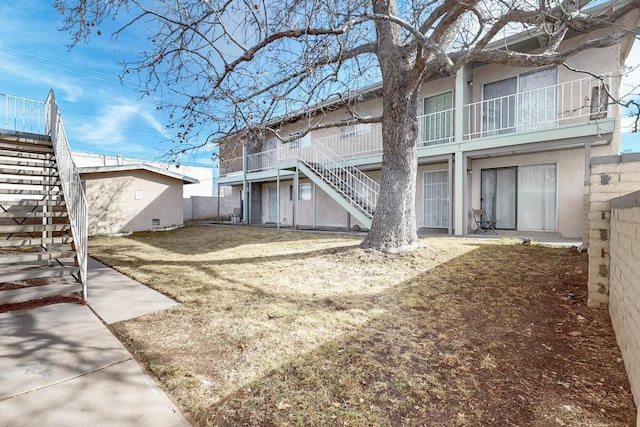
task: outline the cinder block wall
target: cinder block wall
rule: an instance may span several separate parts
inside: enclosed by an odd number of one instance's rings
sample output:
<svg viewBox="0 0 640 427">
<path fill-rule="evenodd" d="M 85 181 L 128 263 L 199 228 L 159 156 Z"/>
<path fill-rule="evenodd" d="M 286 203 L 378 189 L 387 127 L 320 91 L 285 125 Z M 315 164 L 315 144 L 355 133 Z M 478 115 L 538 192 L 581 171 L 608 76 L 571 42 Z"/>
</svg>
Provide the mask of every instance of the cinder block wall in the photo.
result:
<svg viewBox="0 0 640 427">
<path fill-rule="evenodd" d="M 589 210 L 588 214 L 589 224 L 588 233 L 589 255 L 588 305 L 592 307 L 606 308 L 609 302 L 610 282 L 610 236 L 611 200 L 618 197 L 640 190 L 640 153 L 598 157 L 591 158 L 591 170 L 589 188 Z"/>
<path fill-rule="evenodd" d="M 610 274 L 609 307 L 612 323 L 629 378 L 636 405 L 639 409 L 637 425 L 640 426 L 640 190 L 625 196 L 611 200 L 610 241 Z"/>
</svg>

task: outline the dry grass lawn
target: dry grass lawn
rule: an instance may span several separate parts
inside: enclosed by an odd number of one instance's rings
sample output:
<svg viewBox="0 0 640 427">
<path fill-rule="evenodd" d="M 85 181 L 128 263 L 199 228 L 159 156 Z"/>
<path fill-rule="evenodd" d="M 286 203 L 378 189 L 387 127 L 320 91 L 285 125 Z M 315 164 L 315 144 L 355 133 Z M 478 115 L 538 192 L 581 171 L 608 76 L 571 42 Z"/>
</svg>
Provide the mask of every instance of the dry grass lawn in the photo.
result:
<svg viewBox="0 0 640 427">
<path fill-rule="evenodd" d="M 623 366 L 606 312 L 586 309 L 586 256 L 569 249 L 450 238 L 423 238 L 424 247 L 407 255 L 387 256 L 357 248 L 361 237 L 227 226 L 193 226 L 169 232 L 136 234 L 128 238 L 97 238 L 90 241 L 90 255 L 182 303 L 178 308 L 114 325 L 114 331 L 197 425 L 283 425 L 583 426 L 633 426 L 635 410 Z"/>
</svg>

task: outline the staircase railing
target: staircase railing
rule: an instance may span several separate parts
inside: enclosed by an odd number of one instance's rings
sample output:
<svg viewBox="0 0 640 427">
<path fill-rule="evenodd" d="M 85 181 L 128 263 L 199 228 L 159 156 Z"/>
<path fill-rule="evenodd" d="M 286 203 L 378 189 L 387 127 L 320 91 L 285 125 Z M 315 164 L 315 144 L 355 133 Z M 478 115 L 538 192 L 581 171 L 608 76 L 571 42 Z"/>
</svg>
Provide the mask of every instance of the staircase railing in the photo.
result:
<svg viewBox="0 0 640 427">
<path fill-rule="evenodd" d="M 361 211 L 369 218 L 373 218 L 373 214 L 381 187 L 378 183 L 323 144 L 316 142 L 312 146 L 301 148 L 299 152 L 299 159 L 318 174 L 321 178 Z"/>
<path fill-rule="evenodd" d="M 60 115 L 53 91 L 50 91 L 46 101 L 46 133 L 50 135 L 58 167 L 59 176 L 73 233 L 73 239 L 79 270 L 79 280 L 82 285 L 83 298 L 87 299 L 87 267 L 88 245 L 88 213 L 84 189 L 72 157 L 71 152 L 62 119 Z"/>
</svg>

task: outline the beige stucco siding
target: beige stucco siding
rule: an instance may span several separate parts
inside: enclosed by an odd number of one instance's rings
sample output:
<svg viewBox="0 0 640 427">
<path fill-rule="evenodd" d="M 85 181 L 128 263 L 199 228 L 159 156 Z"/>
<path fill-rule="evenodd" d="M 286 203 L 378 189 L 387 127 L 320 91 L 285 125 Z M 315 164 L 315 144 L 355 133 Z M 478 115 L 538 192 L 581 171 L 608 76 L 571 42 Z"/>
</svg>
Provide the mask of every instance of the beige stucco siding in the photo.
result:
<svg viewBox="0 0 640 427">
<path fill-rule="evenodd" d="M 114 172 L 83 174 L 82 178 L 85 182 L 89 215 L 89 235 L 149 230 L 155 228 L 151 220 L 160 219 L 159 227 L 164 227 L 183 224 L 183 185 L 182 181 L 150 172 L 141 170 L 137 171 Z"/>
<path fill-rule="evenodd" d="M 557 230 L 563 237 L 572 238 L 581 238 L 583 229 L 583 191 L 585 179 L 585 157 L 584 148 L 577 148 L 507 156 L 480 159 L 476 159 L 471 162 L 471 181 L 472 191 L 471 200 L 472 208 L 480 208 L 481 179 L 481 169 L 553 163 L 557 165 Z M 609 152 L 609 145 L 601 147 L 594 147 L 592 151 L 596 153 Z"/>
</svg>

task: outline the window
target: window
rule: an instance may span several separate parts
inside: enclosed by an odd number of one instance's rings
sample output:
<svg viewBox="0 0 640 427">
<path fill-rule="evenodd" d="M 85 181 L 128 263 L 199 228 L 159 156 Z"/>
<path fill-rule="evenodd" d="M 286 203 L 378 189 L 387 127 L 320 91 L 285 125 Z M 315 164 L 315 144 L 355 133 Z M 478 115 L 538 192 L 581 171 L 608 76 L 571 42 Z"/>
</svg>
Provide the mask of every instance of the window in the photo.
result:
<svg viewBox="0 0 640 427">
<path fill-rule="evenodd" d="M 341 134 L 341 138 L 345 139 L 357 137 L 368 134 L 371 129 L 371 123 L 359 123 L 346 125 L 340 127 Z M 372 116 L 369 114 L 360 114 L 359 117 L 364 118 L 369 118 Z M 353 116 L 349 118 L 343 121 L 348 121 L 353 120 Z"/>
<path fill-rule="evenodd" d="M 307 201 L 312 199 L 312 188 L 311 183 L 303 183 L 299 185 L 300 195 L 299 199 L 302 200 L 307 200 Z"/>
<path fill-rule="evenodd" d="M 498 135 L 518 131 L 527 131 L 556 125 L 558 111 L 557 102 L 557 68 L 549 68 L 526 73 L 513 77 L 483 85 L 482 120 L 482 136 Z"/>
<path fill-rule="evenodd" d="M 160 219 L 152 219 L 152 227 L 156 227 L 160 226 Z"/>
<path fill-rule="evenodd" d="M 291 141 L 290 149 L 291 148 L 300 148 L 307 147 L 311 145 L 311 142 L 310 133 L 306 133 L 303 137 L 301 132 L 295 132 L 297 133 L 293 133 L 289 136 L 296 138 Z"/>
<path fill-rule="evenodd" d="M 311 183 L 300 183 L 298 187 L 298 200 L 311 200 L 312 198 L 312 190 Z M 293 199 L 293 185 L 289 185 L 289 200 L 292 201 Z"/>
<path fill-rule="evenodd" d="M 422 128 L 422 141 L 421 145 L 425 146 L 446 143 L 451 141 L 452 131 L 452 112 L 453 106 L 452 91 L 446 93 L 430 97 L 424 99 L 424 113 L 419 124 Z"/>
<path fill-rule="evenodd" d="M 608 87 L 603 83 L 592 88 L 590 104 L 590 120 L 596 120 L 608 117 L 607 116 L 608 100 Z"/>
</svg>

